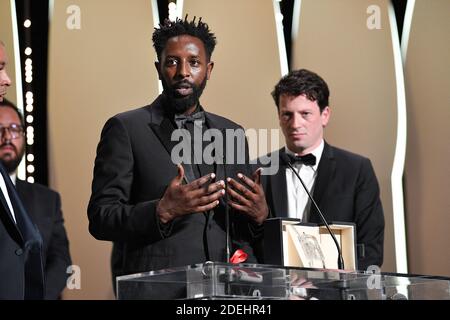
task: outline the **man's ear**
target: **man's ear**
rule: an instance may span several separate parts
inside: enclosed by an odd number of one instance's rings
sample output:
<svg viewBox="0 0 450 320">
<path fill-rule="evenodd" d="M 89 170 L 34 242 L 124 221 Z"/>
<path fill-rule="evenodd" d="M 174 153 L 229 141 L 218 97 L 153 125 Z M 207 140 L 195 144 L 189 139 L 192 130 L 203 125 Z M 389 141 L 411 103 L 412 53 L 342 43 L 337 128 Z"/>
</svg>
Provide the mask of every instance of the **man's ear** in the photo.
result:
<svg viewBox="0 0 450 320">
<path fill-rule="evenodd" d="M 325 127 L 326 127 L 329 121 L 331 114 L 331 109 L 327 106 L 322 110 L 321 114 L 322 122 L 322 126 Z"/>
<path fill-rule="evenodd" d="M 214 66 L 214 62 L 213 61 L 209 61 L 211 62 L 208 62 L 207 69 L 207 80 L 211 79 L 210 78 L 211 73 Z"/>
<path fill-rule="evenodd" d="M 154 64 L 154 65 L 156 69 L 158 74 L 159 80 L 163 80 L 161 79 L 160 68 L 160 63 L 159 61 L 155 61 Z"/>
</svg>

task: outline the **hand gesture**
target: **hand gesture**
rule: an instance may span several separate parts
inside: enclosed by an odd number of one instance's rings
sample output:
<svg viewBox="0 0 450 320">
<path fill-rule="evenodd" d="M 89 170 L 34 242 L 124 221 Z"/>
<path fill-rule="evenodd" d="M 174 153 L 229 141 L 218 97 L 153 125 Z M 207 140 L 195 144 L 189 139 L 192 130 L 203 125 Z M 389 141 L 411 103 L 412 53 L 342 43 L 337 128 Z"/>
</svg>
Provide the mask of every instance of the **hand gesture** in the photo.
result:
<svg viewBox="0 0 450 320">
<path fill-rule="evenodd" d="M 166 223 L 180 216 L 193 213 L 211 210 L 219 204 L 219 200 L 225 193 L 225 184 L 223 180 L 208 184 L 207 183 L 212 181 L 215 177 L 214 173 L 206 175 L 187 184 L 183 184 L 184 173 L 184 169 L 182 165 L 178 165 L 178 174 L 170 183 L 159 203 L 157 207 L 157 213 L 162 223 Z"/>
<path fill-rule="evenodd" d="M 266 219 L 269 211 L 267 205 L 264 191 L 261 182 L 261 167 L 252 174 L 252 179 L 240 173 L 238 175 L 239 182 L 234 179 L 230 178 L 227 179 L 228 184 L 227 191 L 230 198 L 228 203 L 235 209 L 249 216 L 259 225 L 263 223 Z"/>
</svg>

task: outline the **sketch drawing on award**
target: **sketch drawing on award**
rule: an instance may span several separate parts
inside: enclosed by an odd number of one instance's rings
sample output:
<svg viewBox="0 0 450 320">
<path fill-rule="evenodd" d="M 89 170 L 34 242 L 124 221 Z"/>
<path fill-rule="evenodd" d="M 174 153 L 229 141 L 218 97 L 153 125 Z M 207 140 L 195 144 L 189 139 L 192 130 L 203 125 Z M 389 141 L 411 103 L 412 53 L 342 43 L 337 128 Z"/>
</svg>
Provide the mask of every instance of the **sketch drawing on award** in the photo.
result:
<svg viewBox="0 0 450 320">
<path fill-rule="evenodd" d="M 304 254 L 306 259 L 305 263 L 305 267 L 317 268 L 318 267 L 325 268 L 325 258 L 321 248 L 320 244 L 315 236 L 310 234 L 306 234 L 304 231 L 300 233 L 297 229 L 296 231 L 299 243 Z"/>
</svg>

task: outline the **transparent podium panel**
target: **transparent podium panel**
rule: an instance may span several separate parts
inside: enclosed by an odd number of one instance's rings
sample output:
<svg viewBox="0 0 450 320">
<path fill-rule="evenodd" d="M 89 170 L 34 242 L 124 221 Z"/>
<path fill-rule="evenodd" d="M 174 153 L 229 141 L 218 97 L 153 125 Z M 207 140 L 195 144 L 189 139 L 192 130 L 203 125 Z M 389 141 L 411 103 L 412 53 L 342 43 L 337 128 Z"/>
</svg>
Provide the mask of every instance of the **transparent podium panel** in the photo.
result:
<svg viewBox="0 0 450 320">
<path fill-rule="evenodd" d="M 216 299 L 249 300 L 257 299 L 284 300 L 406 300 L 444 299 L 450 300 L 450 278 L 399 274 L 351 272 L 332 270 L 299 268 L 252 264 L 231 264 L 208 262 L 207 263 L 135 274 L 117 277 L 117 299 L 123 300 L 136 299 L 148 299 L 152 300 L 169 299 L 197 299 L 212 300 Z"/>
</svg>

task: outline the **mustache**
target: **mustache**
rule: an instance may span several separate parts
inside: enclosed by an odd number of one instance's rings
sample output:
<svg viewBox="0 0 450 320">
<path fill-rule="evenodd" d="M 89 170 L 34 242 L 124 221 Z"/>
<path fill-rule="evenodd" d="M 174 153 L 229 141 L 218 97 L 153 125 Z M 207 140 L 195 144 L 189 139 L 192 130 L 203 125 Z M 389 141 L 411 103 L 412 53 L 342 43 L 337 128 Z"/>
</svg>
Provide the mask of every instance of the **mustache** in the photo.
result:
<svg viewBox="0 0 450 320">
<path fill-rule="evenodd" d="M 12 147 L 17 153 L 17 149 L 16 146 L 9 142 L 5 142 L 4 144 L 3 142 L 0 146 L 0 149 L 7 146 Z"/>
<path fill-rule="evenodd" d="M 193 84 L 192 84 L 186 80 L 184 80 L 179 82 L 178 82 L 173 85 L 173 88 L 176 89 L 181 89 L 181 88 L 185 89 L 189 88 L 193 88 Z"/>
</svg>

